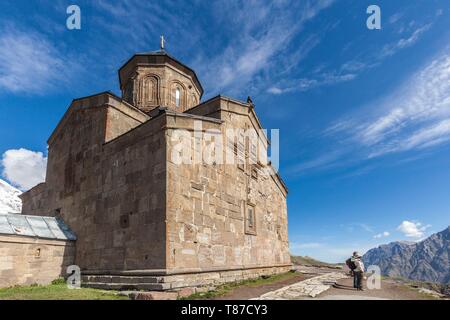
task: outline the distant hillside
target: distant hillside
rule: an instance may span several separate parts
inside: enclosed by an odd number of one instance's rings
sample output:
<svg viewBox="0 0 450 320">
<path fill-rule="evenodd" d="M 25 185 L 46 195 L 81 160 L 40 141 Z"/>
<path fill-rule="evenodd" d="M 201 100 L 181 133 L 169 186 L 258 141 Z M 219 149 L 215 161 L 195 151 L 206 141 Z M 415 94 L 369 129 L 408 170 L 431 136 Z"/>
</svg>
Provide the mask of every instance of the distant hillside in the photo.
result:
<svg viewBox="0 0 450 320">
<path fill-rule="evenodd" d="M 432 235 L 428 238 L 418 243 L 394 242 L 370 250 L 363 256 L 363 260 L 366 265 L 377 265 L 380 267 L 382 274 L 392 277 L 401 277 L 415 280 L 445 283 L 450 283 L 450 226 L 448 228 L 438 233 Z"/>
<path fill-rule="evenodd" d="M 15 213 L 21 213 L 22 204 L 21 199 L 18 197 L 22 192 L 9 184 L 5 180 L 0 179 L 0 214 Z"/>
<path fill-rule="evenodd" d="M 343 265 L 337 264 L 332 264 L 316 260 L 310 257 L 306 256 L 291 256 L 291 260 L 294 265 L 316 266 L 322 267 L 337 268 L 341 268 L 342 266 Z"/>
</svg>

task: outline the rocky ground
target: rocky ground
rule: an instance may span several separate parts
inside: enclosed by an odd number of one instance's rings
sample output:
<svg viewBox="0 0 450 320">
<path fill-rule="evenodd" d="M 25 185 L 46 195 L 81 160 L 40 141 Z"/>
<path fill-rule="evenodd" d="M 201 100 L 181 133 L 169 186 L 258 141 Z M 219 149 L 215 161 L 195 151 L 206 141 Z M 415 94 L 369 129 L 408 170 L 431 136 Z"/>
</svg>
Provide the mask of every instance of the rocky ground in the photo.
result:
<svg viewBox="0 0 450 320">
<path fill-rule="evenodd" d="M 293 284 L 288 286 L 283 287 L 277 290 L 266 293 L 255 299 L 256 300 L 296 300 L 309 297 L 313 298 L 317 296 L 331 288 L 335 283 L 341 279 L 346 277 L 345 273 L 339 272 L 328 272 L 316 276 Z"/>
</svg>

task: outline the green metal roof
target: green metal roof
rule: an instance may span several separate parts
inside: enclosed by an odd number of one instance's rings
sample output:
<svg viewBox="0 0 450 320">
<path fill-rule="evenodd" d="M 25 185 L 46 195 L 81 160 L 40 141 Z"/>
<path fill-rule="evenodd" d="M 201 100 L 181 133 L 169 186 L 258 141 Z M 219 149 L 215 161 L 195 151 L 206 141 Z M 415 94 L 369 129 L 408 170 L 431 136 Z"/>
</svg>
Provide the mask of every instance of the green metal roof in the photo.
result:
<svg viewBox="0 0 450 320">
<path fill-rule="evenodd" d="M 58 218 L 45 216 L 37 216 L 17 214 L 0 214 L 0 234 L 13 235 L 17 235 L 50 239 L 67 240 L 76 240 L 76 236 L 62 220 Z"/>
</svg>

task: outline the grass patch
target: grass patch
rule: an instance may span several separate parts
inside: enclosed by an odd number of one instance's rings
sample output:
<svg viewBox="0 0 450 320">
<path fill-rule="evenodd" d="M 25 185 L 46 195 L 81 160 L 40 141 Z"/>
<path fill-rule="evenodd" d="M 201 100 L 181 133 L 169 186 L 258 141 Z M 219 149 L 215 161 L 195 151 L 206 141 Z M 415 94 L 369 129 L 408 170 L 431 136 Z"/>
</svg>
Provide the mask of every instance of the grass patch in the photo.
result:
<svg viewBox="0 0 450 320">
<path fill-rule="evenodd" d="M 399 285 L 402 290 L 414 292 L 418 295 L 428 300 L 440 300 L 440 298 L 433 295 L 429 293 L 425 292 L 421 292 L 419 288 L 414 288 L 416 287 L 411 286 L 411 284 L 404 283 L 400 283 Z"/>
<path fill-rule="evenodd" d="M 0 289 L 0 300 L 128 300 L 128 297 L 115 295 L 116 291 L 108 291 L 89 288 L 69 289 L 63 279 L 57 279 L 52 282 L 52 284 L 43 286 L 44 285 L 17 286 Z"/>
<path fill-rule="evenodd" d="M 270 276 L 266 277 L 260 277 L 258 278 L 245 280 L 237 282 L 228 283 L 218 286 L 215 290 L 204 292 L 199 292 L 186 297 L 180 298 L 178 299 L 183 300 L 208 299 L 216 297 L 219 297 L 231 292 L 237 288 L 244 286 L 251 287 L 255 287 L 289 279 L 298 275 L 293 271 L 288 271 L 290 272 Z"/>
<path fill-rule="evenodd" d="M 52 281 L 51 283 L 52 285 L 56 285 L 65 284 L 66 282 L 66 280 L 65 279 L 61 277 L 62 278 L 58 278 Z"/>
</svg>

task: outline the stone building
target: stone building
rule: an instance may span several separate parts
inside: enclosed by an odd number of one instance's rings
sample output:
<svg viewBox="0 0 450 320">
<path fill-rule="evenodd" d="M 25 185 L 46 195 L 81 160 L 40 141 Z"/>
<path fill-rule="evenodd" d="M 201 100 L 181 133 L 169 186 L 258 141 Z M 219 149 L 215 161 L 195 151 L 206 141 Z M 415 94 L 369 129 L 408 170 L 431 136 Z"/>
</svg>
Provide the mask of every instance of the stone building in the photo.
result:
<svg viewBox="0 0 450 320">
<path fill-rule="evenodd" d="M 59 219 L 52 217 L 29 216 L 17 214 L 0 214 L 0 287 L 7 287 L 17 285 L 46 284 L 59 277 L 65 275 L 68 266 L 73 264 L 76 237 L 70 229 Z"/>
<path fill-rule="evenodd" d="M 77 236 L 74 262 L 81 268 L 83 285 L 92 287 L 117 289 L 134 288 L 160 290 L 214 284 L 287 271 L 291 265 L 288 248 L 286 186 L 269 163 L 247 161 L 255 151 L 241 137 L 225 143 L 243 163 L 179 163 L 173 159 L 179 152 L 180 140 L 178 132 L 195 132 L 200 123 L 202 132 L 224 133 L 229 129 L 262 129 L 252 104 L 219 95 L 201 103 L 203 88 L 194 71 L 165 52 L 161 51 L 135 54 L 118 70 L 122 98 L 106 92 L 74 100 L 48 140 L 48 160 L 46 180 L 22 195 L 24 215 L 46 215 L 61 218 Z M 181 144 L 194 154 L 208 143 L 194 135 Z M 257 138 L 266 153 L 269 142 L 264 134 L 258 133 Z"/>
</svg>

